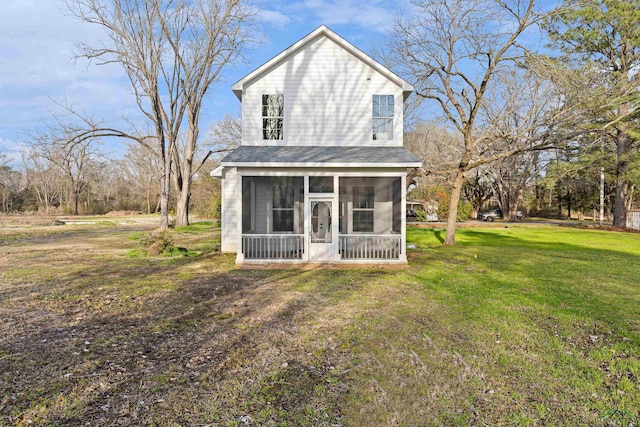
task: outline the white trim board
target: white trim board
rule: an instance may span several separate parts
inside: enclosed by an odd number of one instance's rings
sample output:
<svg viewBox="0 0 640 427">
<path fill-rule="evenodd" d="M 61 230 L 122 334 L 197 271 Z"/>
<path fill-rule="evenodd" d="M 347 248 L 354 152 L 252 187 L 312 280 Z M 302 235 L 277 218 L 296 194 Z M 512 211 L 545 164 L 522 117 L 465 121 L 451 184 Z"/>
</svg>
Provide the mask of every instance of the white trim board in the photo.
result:
<svg viewBox="0 0 640 427">
<path fill-rule="evenodd" d="M 350 163 L 328 162 L 224 162 L 221 164 L 225 167 L 254 167 L 258 168 L 262 167 L 267 168 L 272 168 L 276 167 L 281 168 L 416 168 L 422 166 L 421 162 L 391 163 Z"/>
</svg>

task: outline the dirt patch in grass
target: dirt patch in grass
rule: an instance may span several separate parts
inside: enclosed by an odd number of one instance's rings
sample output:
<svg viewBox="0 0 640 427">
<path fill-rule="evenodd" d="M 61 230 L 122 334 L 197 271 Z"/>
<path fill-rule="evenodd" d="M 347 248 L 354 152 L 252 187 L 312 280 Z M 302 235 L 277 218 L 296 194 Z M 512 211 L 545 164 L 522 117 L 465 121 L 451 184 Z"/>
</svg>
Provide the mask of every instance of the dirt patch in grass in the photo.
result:
<svg viewBox="0 0 640 427">
<path fill-rule="evenodd" d="M 203 245 L 202 255 L 195 257 L 129 259 L 125 253 L 137 243 L 127 238 L 131 231 L 93 229 L 62 234 L 48 239 L 16 242 L 3 248 L 0 293 L 0 425 L 195 425 L 215 423 L 222 425 L 283 425 L 333 425 L 341 423 L 340 396 L 343 392 L 335 367 L 342 365 L 340 351 L 331 351 L 325 340 L 316 341 L 311 332 L 319 324 L 308 311 L 321 309 L 327 298 L 295 290 L 287 280 L 298 272 L 277 271 L 251 272 L 235 270 L 232 256 L 222 256 L 211 249 L 218 238 L 218 231 L 178 235 L 181 244 L 194 248 Z"/>
</svg>

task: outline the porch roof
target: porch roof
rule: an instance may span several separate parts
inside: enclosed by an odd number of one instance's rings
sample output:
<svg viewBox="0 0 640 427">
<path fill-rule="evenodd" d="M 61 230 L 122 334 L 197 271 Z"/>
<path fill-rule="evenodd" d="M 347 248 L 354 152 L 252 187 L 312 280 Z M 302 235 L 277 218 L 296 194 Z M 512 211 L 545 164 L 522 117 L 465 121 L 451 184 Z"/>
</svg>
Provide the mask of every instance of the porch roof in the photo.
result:
<svg viewBox="0 0 640 427">
<path fill-rule="evenodd" d="M 404 147 L 366 147 L 354 146 L 350 147 L 338 146 L 240 146 L 222 159 L 221 165 L 225 167 L 256 167 L 260 166 L 265 167 L 354 167 L 358 168 L 367 167 L 420 167 L 422 164 L 420 159 Z"/>
</svg>

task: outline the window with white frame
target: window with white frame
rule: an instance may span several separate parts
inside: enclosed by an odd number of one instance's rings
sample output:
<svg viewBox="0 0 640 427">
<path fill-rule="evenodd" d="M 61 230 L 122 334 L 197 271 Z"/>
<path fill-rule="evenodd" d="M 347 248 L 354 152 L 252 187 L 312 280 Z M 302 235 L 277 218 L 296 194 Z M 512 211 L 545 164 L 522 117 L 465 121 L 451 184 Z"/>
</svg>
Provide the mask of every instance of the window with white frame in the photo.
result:
<svg viewBox="0 0 640 427">
<path fill-rule="evenodd" d="M 294 232 L 294 187 L 290 186 L 273 186 L 273 203 L 272 208 L 273 230 L 275 232 Z"/>
<path fill-rule="evenodd" d="M 373 107 L 372 118 L 373 122 L 373 140 L 392 140 L 393 138 L 394 101 L 394 95 L 373 95 L 373 99 L 372 103 Z"/>
<path fill-rule="evenodd" d="M 266 140 L 283 140 L 284 105 L 284 94 L 262 94 L 262 105 L 263 139 Z"/>
<path fill-rule="evenodd" d="M 353 187 L 353 207 L 352 211 L 353 223 L 353 232 L 373 232 L 374 228 L 374 187 Z"/>
</svg>

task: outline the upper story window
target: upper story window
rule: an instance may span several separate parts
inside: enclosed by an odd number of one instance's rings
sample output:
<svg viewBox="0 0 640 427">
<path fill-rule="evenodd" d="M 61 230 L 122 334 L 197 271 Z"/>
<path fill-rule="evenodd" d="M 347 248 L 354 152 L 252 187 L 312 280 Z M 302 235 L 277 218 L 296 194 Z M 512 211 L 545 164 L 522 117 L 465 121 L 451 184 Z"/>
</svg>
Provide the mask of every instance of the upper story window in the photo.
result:
<svg viewBox="0 0 640 427">
<path fill-rule="evenodd" d="M 263 140 L 283 140 L 284 103 L 284 94 L 262 94 L 262 104 Z"/>
<path fill-rule="evenodd" d="M 373 95 L 373 123 L 373 140 L 392 140 L 393 138 L 394 101 L 394 95 Z"/>
</svg>

